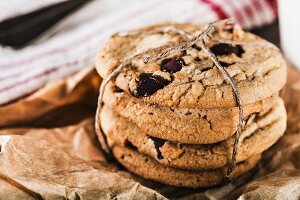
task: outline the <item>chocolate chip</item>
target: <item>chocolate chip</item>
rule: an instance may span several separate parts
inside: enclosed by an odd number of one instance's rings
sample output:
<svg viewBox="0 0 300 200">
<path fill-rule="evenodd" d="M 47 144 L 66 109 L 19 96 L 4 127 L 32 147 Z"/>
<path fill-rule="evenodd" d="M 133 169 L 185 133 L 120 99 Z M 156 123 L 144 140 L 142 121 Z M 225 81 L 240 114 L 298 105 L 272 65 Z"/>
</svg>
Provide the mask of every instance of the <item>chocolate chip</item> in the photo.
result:
<svg viewBox="0 0 300 200">
<path fill-rule="evenodd" d="M 215 55 L 229 55 L 233 53 L 237 55 L 239 57 L 241 57 L 244 52 L 245 52 L 241 46 L 242 45 L 238 45 L 234 46 L 230 44 L 224 43 L 221 43 L 213 45 L 210 49 Z"/>
<path fill-rule="evenodd" d="M 221 61 L 218 62 L 225 68 L 233 64 L 235 63 L 229 63 Z"/>
<path fill-rule="evenodd" d="M 199 51 L 201 51 L 201 47 L 200 47 L 195 44 L 193 44 L 192 47 L 193 48 Z"/>
<path fill-rule="evenodd" d="M 114 88 L 114 92 L 117 93 L 121 93 L 125 91 L 120 88 L 116 86 Z"/>
<path fill-rule="evenodd" d="M 238 50 L 236 54 L 238 57 L 241 57 L 244 52 L 245 54 L 245 52 L 241 45 L 236 45 L 236 47 Z"/>
<path fill-rule="evenodd" d="M 188 111 L 184 114 L 186 115 L 190 115 L 193 114 L 189 111 Z"/>
<path fill-rule="evenodd" d="M 173 73 L 177 72 L 181 70 L 183 66 L 187 65 L 186 64 L 182 58 L 178 58 L 174 59 L 169 59 L 163 60 L 161 66 L 161 70 L 164 71 L 171 73 Z"/>
<path fill-rule="evenodd" d="M 198 62 L 202 60 L 197 56 L 197 57 L 193 59 Z"/>
<path fill-rule="evenodd" d="M 132 142 L 130 142 L 130 141 L 126 139 L 125 144 L 125 146 L 133 150 L 136 150 L 137 152 L 138 148 L 132 144 Z"/>
<path fill-rule="evenodd" d="M 170 83 L 170 81 L 165 79 L 162 77 L 158 75 L 154 75 L 153 73 L 141 73 L 139 76 L 137 83 L 136 90 L 134 91 L 130 91 L 131 95 L 137 97 L 146 97 L 151 95 L 157 91 L 158 90 L 163 88 Z"/>
<path fill-rule="evenodd" d="M 165 157 L 163 157 L 161 152 L 159 148 L 163 146 L 165 144 L 166 140 L 160 139 L 155 137 L 149 136 L 148 136 L 154 143 L 155 148 L 157 152 L 157 157 L 158 159 L 162 159 Z"/>
<path fill-rule="evenodd" d="M 205 72 L 213 68 L 209 67 L 206 67 L 206 68 L 201 69 L 201 72 Z"/>
</svg>

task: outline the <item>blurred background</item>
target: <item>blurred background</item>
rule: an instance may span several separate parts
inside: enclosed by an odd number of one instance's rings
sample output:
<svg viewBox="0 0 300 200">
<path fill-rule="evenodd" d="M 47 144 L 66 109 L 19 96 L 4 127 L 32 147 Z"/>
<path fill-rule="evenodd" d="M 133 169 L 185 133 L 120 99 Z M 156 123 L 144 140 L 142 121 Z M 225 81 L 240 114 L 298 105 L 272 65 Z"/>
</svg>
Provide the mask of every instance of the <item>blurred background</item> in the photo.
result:
<svg viewBox="0 0 300 200">
<path fill-rule="evenodd" d="M 137 0 L 42 0 L 0 0 L 0 105 L 6 105 L 23 97 L 31 94 L 49 82 L 70 76 L 82 69 L 93 66 L 94 58 L 97 50 L 108 37 L 115 32 L 124 31 L 147 25 L 164 22 L 176 22 L 205 23 L 219 19 L 231 17 L 244 28 L 263 37 L 279 46 L 281 44 L 288 60 L 296 64 L 299 52 L 299 29 L 297 17 L 300 6 L 300 2 L 296 1 L 270 0 L 174 0 L 170 1 L 158 0 L 141 1 Z M 280 44 L 280 33 L 282 42 Z"/>
</svg>

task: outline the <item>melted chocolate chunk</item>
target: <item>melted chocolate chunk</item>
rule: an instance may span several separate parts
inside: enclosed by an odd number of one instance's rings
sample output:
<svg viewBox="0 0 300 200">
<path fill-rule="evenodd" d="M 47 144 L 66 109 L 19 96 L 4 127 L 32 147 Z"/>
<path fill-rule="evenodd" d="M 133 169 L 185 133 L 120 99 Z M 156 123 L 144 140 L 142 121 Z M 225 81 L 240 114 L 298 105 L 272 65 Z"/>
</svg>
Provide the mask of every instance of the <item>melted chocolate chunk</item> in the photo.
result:
<svg viewBox="0 0 300 200">
<path fill-rule="evenodd" d="M 193 114 L 189 111 L 188 111 L 184 114 L 186 115 L 190 115 Z"/>
<path fill-rule="evenodd" d="M 208 67 L 200 70 L 202 71 L 200 72 L 205 72 L 211 69 L 212 69 L 212 67 Z"/>
<path fill-rule="evenodd" d="M 229 63 L 221 61 L 218 62 L 225 68 L 233 64 L 235 63 Z"/>
<path fill-rule="evenodd" d="M 229 44 L 224 43 L 221 43 L 213 45 L 210 49 L 215 55 L 229 55 L 233 53 L 237 55 L 239 57 L 241 57 L 244 52 L 245 52 L 241 46 L 242 45 L 234 45 L 236 46 Z"/>
<path fill-rule="evenodd" d="M 120 88 L 116 86 L 114 88 L 114 92 L 117 93 L 121 93 L 125 91 Z"/>
<path fill-rule="evenodd" d="M 157 157 L 158 159 L 162 159 L 165 157 L 163 157 L 161 152 L 159 148 L 163 146 L 165 144 L 166 140 L 160 139 L 155 137 L 149 136 L 148 136 L 154 143 L 156 151 L 157 151 Z"/>
<path fill-rule="evenodd" d="M 199 51 L 201 51 L 201 47 L 200 47 L 195 44 L 193 44 L 192 47 L 193 48 Z"/>
<path fill-rule="evenodd" d="M 193 59 L 198 62 L 202 60 L 197 56 L 197 57 Z"/>
<path fill-rule="evenodd" d="M 245 52 L 241 45 L 236 45 L 236 47 L 238 50 L 236 54 L 238 57 L 241 57 L 244 52 L 245 54 Z"/>
<path fill-rule="evenodd" d="M 141 73 L 138 78 L 136 90 L 130 92 L 132 96 L 139 97 L 146 97 L 151 95 L 157 91 L 158 90 L 163 88 L 170 83 L 170 81 L 165 79 L 162 77 L 158 75 L 154 75 L 153 73 Z"/>
<path fill-rule="evenodd" d="M 131 149 L 134 150 L 138 151 L 138 148 L 132 144 L 129 140 L 126 139 L 125 144 L 126 147 Z"/>
<path fill-rule="evenodd" d="M 164 71 L 171 73 L 173 73 L 177 72 L 181 70 L 183 66 L 186 66 L 186 64 L 182 58 L 178 58 L 174 59 L 169 59 L 163 60 L 161 66 L 161 70 Z"/>
</svg>

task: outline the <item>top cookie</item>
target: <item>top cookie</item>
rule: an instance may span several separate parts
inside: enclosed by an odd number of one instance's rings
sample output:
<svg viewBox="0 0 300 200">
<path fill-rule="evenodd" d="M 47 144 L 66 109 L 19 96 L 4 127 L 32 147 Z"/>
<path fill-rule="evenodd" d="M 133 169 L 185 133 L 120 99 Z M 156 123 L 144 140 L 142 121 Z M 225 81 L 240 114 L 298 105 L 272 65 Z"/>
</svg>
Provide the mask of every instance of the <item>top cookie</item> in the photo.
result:
<svg viewBox="0 0 300 200">
<path fill-rule="evenodd" d="M 203 108 L 232 107 L 236 106 L 236 101 L 231 87 L 226 79 L 204 52 L 197 43 L 188 49 L 165 58 L 156 60 L 145 64 L 143 59 L 135 59 L 115 78 L 115 84 L 121 89 L 132 95 L 133 97 L 141 99 L 147 103 L 153 103 L 166 106 L 171 106 L 189 108 Z M 266 98 L 279 91 L 285 83 L 286 79 L 286 64 L 279 50 L 273 47 L 266 41 L 250 33 L 245 32 L 236 26 L 231 30 L 226 30 L 222 28 L 218 28 L 207 45 L 237 83 L 244 104 L 249 104 Z M 187 32 L 193 35 L 197 35 L 203 28 L 202 26 L 187 24 L 165 24 L 143 28 L 136 31 L 131 34 L 123 35 L 113 35 L 99 52 L 96 58 L 96 67 L 99 74 L 104 78 L 123 62 L 133 56 L 140 53 L 153 48 L 169 45 L 171 46 L 180 44 L 186 41 L 187 37 L 179 32 Z M 224 40 L 236 42 L 242 43 L 238 45 L 223 43 Z"/>
</svg>

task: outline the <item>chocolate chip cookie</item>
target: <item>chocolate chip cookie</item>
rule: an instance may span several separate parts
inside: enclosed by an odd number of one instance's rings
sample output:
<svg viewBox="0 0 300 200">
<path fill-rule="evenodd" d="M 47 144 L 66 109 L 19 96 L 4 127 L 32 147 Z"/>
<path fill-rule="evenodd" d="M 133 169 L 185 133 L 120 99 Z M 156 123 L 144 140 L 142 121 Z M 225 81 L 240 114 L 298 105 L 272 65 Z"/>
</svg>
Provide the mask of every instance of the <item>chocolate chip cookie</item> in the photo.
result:
<svg viewBox="0 0 300 200">
<path fill-rule="evenodd" d="M 196 44 L 184 51 L 172 55 L 166 58 L 156 60 L 152 62 L 145 63 L 143 59 L 135 59 L 115 78 L 115 84 L 121 89 L 132 96 L 151 104 L 155 104 L 172 107 L 191 108 L 223 108 L 236 106 L 236 100 L 230 85 L 223 75 L 208 57 L 206 53 Z M 220 28 L 212 35 L 211 41 L 207 44 L 210 49 L 217 57 L 220 62 L 226 69 L 236 82 L 242 100 L 245 105 L 260 101 L 278 92 L 284 86 L 286 79 L 286 64 L 279 50 L 266 41 L 250 33 L 245 32 L 236 25 L 232 31 L 224 30 Z M 187 35 L 194 35 L 203 30 L 202 26 L 187 24 L 163 24 L 139 29 L 132 34 L 122 35 L 115 34 L 109 40 L 101 49 L 96 58 L 96 67 L 99 74 L 105 78 L 120 64 L 129 58 L 148 49 L 163 46 L 168 46 L 177 45 L 187 40 Z M 163 31 L 161 30 L 173 28 L 180 31 Z M 178 33 L 181 32 L 188 33 L 185 35 Z M 225 43 L 230 40 L 233 44 Z M 239 45 L 235 45 L 234 42 L 239 42 Z"/>
<path fill-rule="evenodd" d="M 200 109 L 190 108 L 184 108 L 161 106 L 154 104 L 148 104 L 138 99 L 132 97 L 122 90 L 110 84 L 106 89 L 104 96 L 104 103 L 123 117 L 131 121 L 138 126 L 145 132 L 149 132 L 149 135 L 167 140 L 193 144 L 206 144 L 219 142 L 229 138 L 237 131 L 238 117 L 238 107 L 228 108 Z M 277 93 L 269 97 L 258 102 L 250 104 L 244 106 L 244 121 L 252 115 L 263 112 L 270 109 L 276 102 L 278 95 Z"/>
<path fill-rule="evenodd" d="M 140 153 L 134 149 L 126 147 L 118 146 L 114 146 L 112 150 L 117 160 L 123 165 L 130 171 L 139 175 L 146 178 L 163 183 L 174 186 L 189 187 L 197 188 L 198 187 L 206 187 L 218 185 L 225 181 L 226 171 L 227 168 L 222 168 L 210 170 L 187 170 L 174 168 L 162 165 L 150 157 Z M 231 178 L 237 177 L 245 173 L 253 168 L 259 160 L 261 156 L 259 155 L 255 155 L 243 162 L 238 163 L 232 174 Z"/>
</svg>

